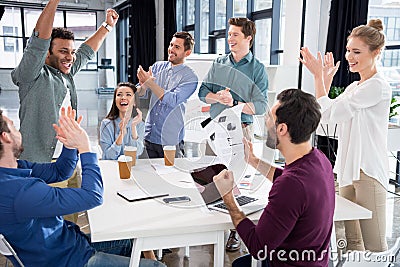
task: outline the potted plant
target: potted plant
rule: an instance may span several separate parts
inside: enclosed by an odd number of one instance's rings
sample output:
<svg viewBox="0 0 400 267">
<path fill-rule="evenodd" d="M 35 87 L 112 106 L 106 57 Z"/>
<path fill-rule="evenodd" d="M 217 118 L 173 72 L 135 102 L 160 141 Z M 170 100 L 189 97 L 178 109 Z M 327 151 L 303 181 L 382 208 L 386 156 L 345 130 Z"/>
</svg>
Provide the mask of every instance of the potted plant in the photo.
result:
<svg viewBox="0 0 400 267">
<path fill-rule="evenodd" d="M 398 115 L 399 115 L 397 111 L 396 110 L 400 105 L 400 103 L 397 103 L 397 99 L 394 97 L 392 97 L 391 102 L 389 116 L 389 121 L 395 123 L 397 122 L 397 118 L 393 118 Z"/>
</svg>

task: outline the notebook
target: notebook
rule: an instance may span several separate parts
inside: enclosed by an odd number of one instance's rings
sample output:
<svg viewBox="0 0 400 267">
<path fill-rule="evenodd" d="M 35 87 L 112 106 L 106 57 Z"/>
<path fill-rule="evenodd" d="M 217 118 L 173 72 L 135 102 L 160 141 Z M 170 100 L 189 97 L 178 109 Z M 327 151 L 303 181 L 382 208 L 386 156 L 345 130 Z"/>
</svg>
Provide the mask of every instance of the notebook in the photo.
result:
<svg viewBox="0 0 400 267">
<path fill-rule="evenodd" d="M 214 176 L 224 169 L 227 169 L 225 165 L 221 164 L 215 164 L 213 165 L 199 169 L 195 169 L 191 171 L 191 175 L 196 183 L 204 186 L 204 188 L 201 192 L 201 195 L 206 205 L 210 210 L 214 210 L 225 213 L 229 213 L 215 184 L 213 181 L 213 176 Z M 236 186 L 233 190 L 236 200 L 240 208 L 245 215 L 249 215 L 265 208 L 266 204 L 259 199 L 247 196 L 241 195 L 239 190 Z"/>
<path fill-rule="evenodd" d="M 117 191 L 117 195 L 121 197 L 130 202 L 132 202 L 144 200 L 151 199 L 168 196 L 168 192 L 164 191 L 154 192 L 146 192 L 142 190 L 139 188 L 133 188 L 135 189 L 121 190 Z"/>
</svg>

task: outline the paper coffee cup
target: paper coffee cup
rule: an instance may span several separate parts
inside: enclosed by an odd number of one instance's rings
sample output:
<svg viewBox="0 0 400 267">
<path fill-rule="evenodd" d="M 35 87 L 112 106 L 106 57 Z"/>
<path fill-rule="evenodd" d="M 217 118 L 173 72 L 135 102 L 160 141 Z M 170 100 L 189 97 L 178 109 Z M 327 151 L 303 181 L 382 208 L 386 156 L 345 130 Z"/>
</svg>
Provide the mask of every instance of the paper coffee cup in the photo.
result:
<svg viewBox="0 0 400 267">
<path fill-rule="evenodd" d="M 165 166 L 173 166 L 174 164 L 175 155 L 176 147 L 174 146 L 165 146 L 163 147 L 164 153 L 164 160 Z"/>
<path fill-rule="evenodd" d="M 132 159 L 132 157 L 123 155 L 120 155 L 118 159 L 119 172 L 121 180 L 122 179 L 129 179 L 131 175 Z"/>
<path fill-rule="evenodd" d="M 135 166 L 136 165 L 137 151 L 137 147 L 131 146 L 125 146 L 124 150 L 124 154 L 125 156 L 129 156 L 132 157 L 132 166 Z"/>
</svg>

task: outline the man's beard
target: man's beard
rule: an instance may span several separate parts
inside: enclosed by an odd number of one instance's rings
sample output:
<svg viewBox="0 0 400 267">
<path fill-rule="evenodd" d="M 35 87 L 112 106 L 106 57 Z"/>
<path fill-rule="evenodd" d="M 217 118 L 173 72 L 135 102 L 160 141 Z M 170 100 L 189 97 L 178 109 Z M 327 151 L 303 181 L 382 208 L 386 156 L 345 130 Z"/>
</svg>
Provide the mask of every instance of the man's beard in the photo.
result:
<svg viewBox="0 0 400 267">
<path fill-rule="evenodd" d="M 274 126 L 273 129 L 269 129 L 267 133 L 267 136 L 266 143 L 265 143 L 267 147 L 272 149 L 276 149 L 276 148 L 279 143 L 279 141 L 276 134 L 272 131 L 276 129 L 275 128 Z"/>
<path fill-rule="evenodd" d="M 21 145 L 19 146 L 15 144 L 13 148 L 13 153 L 15 158 L 18 159 L 19 159 L 20 156 L 24 150 L 23 146 Z"/>
</svg>

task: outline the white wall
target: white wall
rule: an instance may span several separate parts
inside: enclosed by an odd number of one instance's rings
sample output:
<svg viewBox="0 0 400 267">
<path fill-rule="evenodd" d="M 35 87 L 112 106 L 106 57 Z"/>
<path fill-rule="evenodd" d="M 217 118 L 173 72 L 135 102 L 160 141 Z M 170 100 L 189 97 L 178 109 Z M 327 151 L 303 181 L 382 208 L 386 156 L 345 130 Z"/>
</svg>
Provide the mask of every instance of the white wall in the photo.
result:
<svg viewBox="0 0 400 267">
<path fill-rule="evenodd" d="M 317 51 L 321 51 L 321 53 L 325 53 L 327 34 L 329 20 L 330 0 L 308 0 L 306 8 L 305 29 L 305 35 L 304 46 L 308 47 L 313 54 L 316 55 Z M 315 94 L 313 78 L 309 71 L 303 66 L 302 75 L 302 89 L 307 92 Z"/>
<path fill-rule="evenodd" d="M 156 61 L 163 60 L 164 52 L 164 5 L 164 1 L 162 0 L 153 0 L 155 1 L 156 13 L 156 41 L 157 39 L 156 48 Z"/>
</svg>

